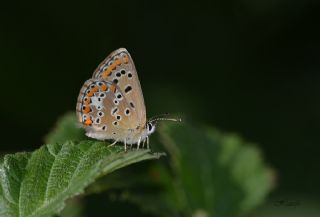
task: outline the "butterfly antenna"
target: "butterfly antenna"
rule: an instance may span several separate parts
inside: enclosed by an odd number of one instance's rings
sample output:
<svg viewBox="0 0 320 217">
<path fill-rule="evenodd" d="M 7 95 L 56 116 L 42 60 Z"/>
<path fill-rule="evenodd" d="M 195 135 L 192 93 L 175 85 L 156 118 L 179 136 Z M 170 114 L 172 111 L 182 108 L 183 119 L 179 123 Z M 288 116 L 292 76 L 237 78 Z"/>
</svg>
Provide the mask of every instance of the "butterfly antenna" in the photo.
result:
<svg viewBox="0 0 320 217">
<path fill-rule="evenodd" d="M 166 121 L 182 122 L 180 121 L 182 121 L 181 118 L 171 118 L 167 117 L 169 116 L 169 113 L 165 113 L 165 114 L 158 115 L 151 118 L 149 121 L 150 122 Z"/>
<path fill-rule="evenodd" d="M 182 121 L 181 118 L 172 118 L 158 117 L 160 118 L 156 118 L 152 120 L 151 121 L 151 122 L 166 121 L 167 121 L 181 122 Z"/>
<path fill-rule="evenodd" d="M 165 113 L 163 114 L 157 115 L 150 118 L 149 121 L 149 122 L 153 122 L 155 120 L 159 118 L 163 118 L 168 116 L 169 114 L 170 113 Z"/>
</svg>

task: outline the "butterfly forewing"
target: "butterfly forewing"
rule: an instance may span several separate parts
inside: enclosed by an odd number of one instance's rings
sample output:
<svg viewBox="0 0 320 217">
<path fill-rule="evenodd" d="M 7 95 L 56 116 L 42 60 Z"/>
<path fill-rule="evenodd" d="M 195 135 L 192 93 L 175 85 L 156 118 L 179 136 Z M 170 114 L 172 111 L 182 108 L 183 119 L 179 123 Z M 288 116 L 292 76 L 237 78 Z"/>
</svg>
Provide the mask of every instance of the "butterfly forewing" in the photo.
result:
<svg viewBox="0 0 320 217">
<path fill-rule="evenodd" d="M 96 69 L 93 74 L 93 79 L 104 80 L 116 84 L 119 88 L 123 95 L 124 100 L 129 107 L 136 114 L 131 116 L 131 121 L 136 125 L 142 127 L 146 124 L 146 113 L 143 95 L 137 73 L 132 59 L 128 51 L 124 48 L 120 48 L 109 55 Z"/>
<path fill-rule="evenodd" d="M 80 91 L 77 104 L 77 114 L 78 120 L 86 130 L 89 137 L 100 139 L 123 139 L 130 136 L 130 129 L 135 128 L 137 123 L 133 121 L 137 119 L 135 111 L 127 102 L 119 86 L 111 82 L 97 79 L 89 79 L 84 84 Z"/>
</svg>

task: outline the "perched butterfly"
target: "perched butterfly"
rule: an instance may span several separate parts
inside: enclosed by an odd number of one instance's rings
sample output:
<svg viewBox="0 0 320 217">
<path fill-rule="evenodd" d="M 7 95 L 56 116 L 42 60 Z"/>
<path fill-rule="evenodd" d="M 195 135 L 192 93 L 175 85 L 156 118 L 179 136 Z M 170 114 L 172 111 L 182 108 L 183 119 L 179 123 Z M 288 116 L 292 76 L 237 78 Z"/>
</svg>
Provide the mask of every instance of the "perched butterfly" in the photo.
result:
<svg viewBox="0 0 320 217">
<path fill-rule="evenodd" d="M 100 140 L 114 140 L 112 145 L 118 142 L 123 142 L 126 150 L 126 144 L 137 144 L 138 149 L 142 141 L 143 145 L 147 141 L 149 149 L 149 141 L 148 136 L 154 132 L 157 121 L 162 120 L 180 121 L 177 119 L 172 119 L 161 116 L 155 117 L 147 121 L 146 116 L 146 110 L 143 96 L 140 84 L 133 60 L 126 49 L 120 48 L 109 55 L 95 70 L 91 79 L 87 80 L 82 87 L 79 94 L 76 107 L 77 115 L 78 120 L 85 129 L 88 137 L 94 138 Z"/>
</svg>

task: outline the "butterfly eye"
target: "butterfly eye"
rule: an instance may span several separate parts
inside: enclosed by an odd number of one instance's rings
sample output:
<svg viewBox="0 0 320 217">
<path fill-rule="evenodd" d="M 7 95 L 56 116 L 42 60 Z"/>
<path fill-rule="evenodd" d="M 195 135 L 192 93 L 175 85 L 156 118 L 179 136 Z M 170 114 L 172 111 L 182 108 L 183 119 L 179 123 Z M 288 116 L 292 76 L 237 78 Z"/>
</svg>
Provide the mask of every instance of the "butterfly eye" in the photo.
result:
<svg viewBox="0 0 320 217">
<path fill-rule="evenodd" d="M 154 124 L 153 126 L 150 122 L 149 124 L 148 122 L 147 127 L 148 132 L 150 135 L 153 131 L 154 132 L 155 129 Z"/>
</svg>

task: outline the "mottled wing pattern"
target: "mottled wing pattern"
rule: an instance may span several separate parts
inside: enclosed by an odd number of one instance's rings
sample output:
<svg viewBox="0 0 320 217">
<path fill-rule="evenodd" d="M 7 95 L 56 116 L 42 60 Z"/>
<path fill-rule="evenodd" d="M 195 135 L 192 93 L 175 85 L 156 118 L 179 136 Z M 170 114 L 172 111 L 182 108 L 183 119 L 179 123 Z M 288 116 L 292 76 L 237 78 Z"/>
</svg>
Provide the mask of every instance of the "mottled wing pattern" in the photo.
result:
<svg viewBox="0 0 320 217">
<path fill-rule="evenodd" d="M 120 89 L 123 93 L 125 99 L 135 114 L 132 115 L 132 121 L 138 125 L 136 126 L 144 127 L 146 123 L 146 111 L 142 92 L 141 87 L 135 67 L 134 63 L 128 51 L 124 48 L 120 48 L 109 55 L 96 69 L 93 74 L 93 79 L 98 79 L 114 83 L 118 85 Z M 135 116 L 137 119 L 133 120 Z"/>
<path fill-rule="evenodd" d="M 128 136 L 129 130 L 135 127 L 137 123 L 131 121 L 137 118 L 134 115 L 134 110 L 126 101 L 123 94 L 118 85 L 111 82 L 97 79 L 89 79 L 84 84 L 80 91 L 77 102 L 77 116 L 78 120 L 86 130 L 87 136 L 98 139 L 118 139 L 122 140 Z"/>
</svg>

